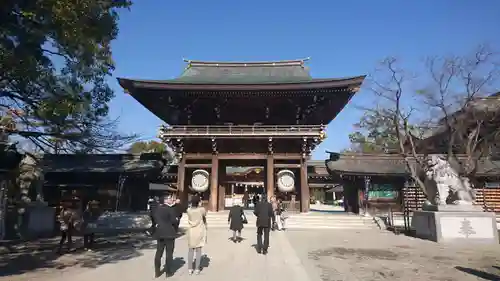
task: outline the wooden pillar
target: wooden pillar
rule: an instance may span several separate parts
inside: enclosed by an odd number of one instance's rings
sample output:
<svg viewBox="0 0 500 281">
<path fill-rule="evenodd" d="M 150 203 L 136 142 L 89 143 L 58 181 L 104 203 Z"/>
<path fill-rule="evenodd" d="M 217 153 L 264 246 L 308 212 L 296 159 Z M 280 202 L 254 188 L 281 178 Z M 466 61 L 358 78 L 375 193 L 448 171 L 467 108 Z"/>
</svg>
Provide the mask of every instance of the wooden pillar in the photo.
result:
<svg viewBox="0 0 500 281">
<path fill-rule="evenodd" d="M 208 210 L 211 211 L 217 211 L 218 192 L 218 188 L 219 162 L 217 155 L 214 154 L 212 157 L 211 175 L 210 188 L 210 194 L 208 206 Z"/>
<path fill-rule="evenodd" d="M 274 176 L 274 159 L 272 155 L 268 155 L 267 157 L 266 170 L 267 174 L 266 181 L 266 191 L 268 199 L 273 196 L 274 196 L 274 189 L 275 185 Z"/>
<path fill-rule="evenodd" d="M 307 212 L 309 211 L 310 199 L 310 192 L 308 182 L 307 167 L 307 163 L 304 158 L 301 160 L 300 173 L 300 199 L 301 205 L 300 203 L 301 212 Z"/>
<path fill-rule="evenodd" d="M 225 210 L 225 199 L 226 185 L 219 185 L 218 192 L 218 211 L 222 211 Z"/>
<path fill-rule="evenodd" d="M 188 191 L 185 187 L 185 165 L 186 161 L 185 157 L 183 157 L 178 165 L 177 182 L 178 197 L 184 204 L 187 203 L 188 197 Z"/>
<path fill-rule="evenodd" d="M 363 215 L 367 216 L 368 214 L 368 194 L 370 187 L 371 182 L 371 178 L 369 176 L 365 176 L 364 179 L 364 189 L 362 195 L 363 195 L 362 198 L 360 198 L 362 209 L 363 207 Z"/>
</svg>

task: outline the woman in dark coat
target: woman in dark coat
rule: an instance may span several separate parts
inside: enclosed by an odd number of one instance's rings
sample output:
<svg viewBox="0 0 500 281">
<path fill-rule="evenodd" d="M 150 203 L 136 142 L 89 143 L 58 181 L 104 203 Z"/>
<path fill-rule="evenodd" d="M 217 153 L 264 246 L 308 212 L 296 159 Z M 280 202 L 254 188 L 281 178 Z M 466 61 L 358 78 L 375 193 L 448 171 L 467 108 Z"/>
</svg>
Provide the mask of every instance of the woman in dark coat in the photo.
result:
<svg viewBox="0 0 500 281">
<path fill-rule="evenodd" d="M 229 228 L 233 231 L 233 234 L 232 241 L 236 243 L 237 242 L 241 242 L 241 232 L 243 228 L 243 224 L 246 223 L 247 220 L 242 207 L 238 204 L 236 204 L 231 207 L 228 218 L 228 222 L 230 226 Z"/>
</svg>

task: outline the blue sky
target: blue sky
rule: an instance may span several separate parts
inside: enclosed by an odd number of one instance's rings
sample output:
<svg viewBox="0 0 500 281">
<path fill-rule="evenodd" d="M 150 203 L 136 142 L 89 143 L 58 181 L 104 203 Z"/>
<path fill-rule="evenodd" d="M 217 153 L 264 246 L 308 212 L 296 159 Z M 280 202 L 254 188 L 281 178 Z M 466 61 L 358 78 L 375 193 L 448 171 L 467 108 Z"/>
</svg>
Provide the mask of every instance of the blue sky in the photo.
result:
<svg viewBox="0 0 500 281">
<path fill-rule="evenodd" d="M 239 61 L 264 60 L 280 60 L 310 57 L 309 66 L 314 77 L 342 77 L 372 73 L 378 62 L 388 56 L 394 56 L 404 61 L 406 66 L 417 68 L 422 60 L 429 55 L 459 54 L 471 51 L 479 44 L 486 43 L 500 48 L 500 0 L 469 1 L 463 0 L 429 0 L 411 1 L 383 0 L 337 1 L 332 0 L 314 1 L 281 0 L 269 1 L 180 1 L 136 0 L 130 11 L 121 11 L 119 38 L 113 43 L 113 55 L 117 68 L 110 83 L 117 93 L 111 104 L 111 116 L 120 118 L 120 131 L 141 134 L 146 139 L 154 138 L 162 122 L 133 99 L 124 93 L 114 77 L 123 77 L 149 79 L 169 79 L 178 76 L 184 68 L 183 58 L 198 60 L 235 60 Z M 354 105 L 362 105 L 373 101 L 368 91 L 360 91 L 351 102 L 328 127 L 328 139 L 313 152 L 313 160 L 326 158 L 325 149 L 337 151 L 349 146 L 348 134 L 353 130 L 352 126 L 362 114 Z"/>
</svg>

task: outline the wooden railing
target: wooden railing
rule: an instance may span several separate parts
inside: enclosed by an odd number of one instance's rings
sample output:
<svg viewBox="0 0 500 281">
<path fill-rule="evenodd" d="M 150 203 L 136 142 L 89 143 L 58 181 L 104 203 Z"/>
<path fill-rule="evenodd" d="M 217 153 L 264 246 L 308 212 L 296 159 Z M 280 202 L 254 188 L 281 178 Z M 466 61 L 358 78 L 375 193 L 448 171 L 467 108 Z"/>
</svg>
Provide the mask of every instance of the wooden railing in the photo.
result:
<svg viewBox="0 0 500 281">
<path fill-rule="evenodd" d="M 320 125 L 228 125 L 224 126 L 162 126 L 160 129 L 160 137 L 166 138 L 171 137 L 239 137 L 243 136 L 254 137 L 281 137 L 281 138 L 302 136 L 305 137 L 316 137 L 320 138 L 324 136 L 324 126 Z"/>
<path fill-rule="evenodd" d="M 482 206 L 485 211 L 500 213 L 500 187 L 495 187 L 493 188 L 483 188 L 475 189 L 476 197 L 474 204 Z M 426 198 L 422 190 L 418 187 L 405 187 L 403 190 L 403 200 L 405 200 L 405 209 L 409 212 L 416 210 L 420 210 L 426 199 Z"/>
<path fill-rule="evenodd" d="M 476 192 L 476 202 L 477 204 L 482 206 L 485 211 L 500 213 L 500 187 L 495 187 L 497 188 L 491 188 L 477 189 Z"/>
<path fill-rule="evenodd" d="M 394 218 L 404 220 L 404 229 L 407 231 L 411 230 L 411 219 L 414 211 L 421 210 L 426 198 L 421 188 L 413 186 L 408 186 L 403 188 L 402 193 L 403 206 L 391 206 L 388 216 L 389 222 L 394 228 Z M 500 213 L 500 187 L 494 187 L 492 188 L 483 188 L 475 189 L 476 198 L 473 204 L 480 206 L 487 212 L 495 212 L 498 216 Z M 395 227 L 393 231 L 397 231 Z"/>
</svg>

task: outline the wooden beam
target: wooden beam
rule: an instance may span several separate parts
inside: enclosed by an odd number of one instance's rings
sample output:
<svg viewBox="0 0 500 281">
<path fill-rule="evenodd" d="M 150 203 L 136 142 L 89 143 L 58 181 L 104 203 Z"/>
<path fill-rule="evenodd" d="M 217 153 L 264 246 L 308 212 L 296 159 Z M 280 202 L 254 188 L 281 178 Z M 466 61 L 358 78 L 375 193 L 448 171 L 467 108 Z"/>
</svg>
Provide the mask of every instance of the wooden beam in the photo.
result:
<svg viewBox="0 0 500 281">
<path fill-rule="evenodd" d="M 310 197 L 310 192 L 308 184 L 307 165 L 306 161 L 302 159 L 301 163 L 300 172 L 300 199 L 301 205 L 300 203 L 301 212 L 307 212 L 309 211 Z"/>
<path fill-rule="evenodd" d="M 291 163 L 287 164 L 274 164 L 274 167 L 277 168 L 300 168 L 301 166 L 301 164 L 294 164 Z"/>
<path fill-rule="evenodd" d="M 263 160 L 267 159 L 267 154 L 263 153 L 219 153 L 218 156 L 219 159 L 230 160 L 234 159 L 235 160 L 241 159 L 242 160 Z M 301 154 L 297 153 L 274 153 L 273 156 L 274 159 L 287 160 L 301 160 Z M 203 160 L 212 159 L 212 153 L 186 153 L 182 158 L 190 159 Z"/>
<path fill-rule="evenodd" d="M 302 158 L 301 154 L 297 153 L 289 153 L 291 154 L 285 153 L 274 153 L 273 155 L 274 159 L 285 160 L 299 160 Z"/>
<path fill-rule="evenodd" d="M 208 208 L 211 211 L 217 211 L 218 191 L 218 178 L 219 170 L 218 172 L 219 161 L 218 156 L 214 154 L 215 155 L 212 155 L 211 178 L 210 187 L 210 195 L 209 199 Z"/>
<path fill-rule="evenodd" d="M 221 153 L 220 155 L 219 153 L 219 159 L 230 160 L 234 159 L 236 160 L 240 159 L 243 160 L 265 160 L 267 156 L 266 155 L 266 154 L 226 154 Z"/>
<path fill-rule="evenodd" d="M 185 164 L 184 167 L 187 168 L 201 168 L 199 169 L 206 168 L 211 168 L 212 166 L 212 164 Z"/>
<path fill-rule="evenodd" d="M 190 159 L 203 160 L 212 159 L 212 154 L 210 153 L 186 153 L 183 157 L 183 158 Z"/>
<path fill-rule="evenodd" d="M 266 170 L 267 174 L 266 181 L 267 188 L 266 189 L 268 198 L 274 196 L 274 185 L 275 187 L 274 178 L 274 159 L 272 155 L 268 155 L 267 157 L 266 166 Z"/>
</svg>

